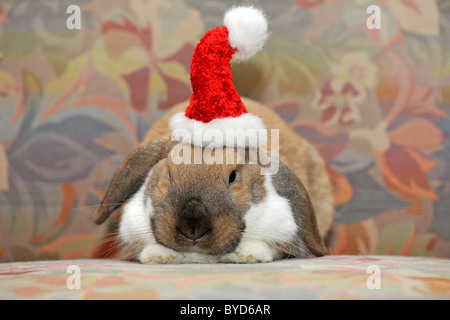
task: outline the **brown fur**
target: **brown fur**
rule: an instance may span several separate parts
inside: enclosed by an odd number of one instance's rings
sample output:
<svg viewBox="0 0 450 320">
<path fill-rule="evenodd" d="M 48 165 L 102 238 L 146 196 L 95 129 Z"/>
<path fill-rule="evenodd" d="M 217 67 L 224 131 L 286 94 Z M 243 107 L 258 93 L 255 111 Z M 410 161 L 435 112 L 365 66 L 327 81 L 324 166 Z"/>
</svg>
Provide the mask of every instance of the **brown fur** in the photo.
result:
<svg viewBox="0 0 450 320">
<path fill-rule="evenodd" d="M 120 207 L 129 197 L 137 191 L 142 184 L 150 169 L 160 160 L 166 157 L 172 145 L 170 142 L 170 135 L 166 135 L 154 140 L 150 143 L 144 144 L 132 152 L 121 164 L 116 170 L 98 209 L 92 219 L 99 225 L 106 220 L 110 214 Z"/>
<path fill-rule="evenodd" d="M 243 215 L 249 208 L 249 204 L 252 197 L 251 177 L 253 176 L 251 165 L 242 166 L 242 183 L 237 183 L 228 187 L 226 182 L 231 172 L 237 168 L 237 164 L 216 165 L 174 164 L 169 156 L 168 161 L 163 161 L 154 167 L 155 175 L 147 188 L 155 211 L 152 221 L 153 232 L 157 241 L 179 252 L 195 252 L 213 255 L 223 254 L 232 251 L 239 242 L 240 236 L 244 228 Z M 192 227 L 189 223 L 189 219 L 195 219 L 195 231 L 191 234 L 203 235 L 197 239 L 190 239 L 184 235 L 189 235 Z M 198 149 L 202 152 L 203 148 L 191 147 L 191 156 Z M 169 171 L 173 183 L 168 184 L 167 171 Z M 191 202 L 195 208 L 185 209 Z"/>
</svg>

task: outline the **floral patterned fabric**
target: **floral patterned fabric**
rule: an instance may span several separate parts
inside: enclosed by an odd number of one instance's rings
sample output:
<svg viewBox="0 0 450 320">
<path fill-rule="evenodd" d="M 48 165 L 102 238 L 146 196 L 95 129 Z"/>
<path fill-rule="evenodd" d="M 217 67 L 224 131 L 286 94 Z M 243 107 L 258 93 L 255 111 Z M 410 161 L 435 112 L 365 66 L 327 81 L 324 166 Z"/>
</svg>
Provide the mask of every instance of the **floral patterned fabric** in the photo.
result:
<svg viewBox="0 0 450 320">
<path fill-rule="evenodd" d="M 263 51 L 246 63 L 232 63 L 234 82 L 240 94 L 260 101 L 277 111 L 295 131 L 313 143 L 326 160 L 333 182 L 336 201 L 336 225 L 329 250 L 335 254 L 364 254 L 450 257 L 450 0 L 371 1 L 351 0 L 302 0 L 279 2 L 267 0 L 254 0 L 270 17 L 270 37 Z M 172 106 L 190 97 L 189 64 L 196 43 L 206 31 L 220 24 L 229 2 L 192 0 L 72 0 L 68 1 L 3 0 L 0 5 L 0 262 L 48 259 L 83 259 L 91 257 L 104 229 L 94 225 L 91 219 L 115 168 L 126 155 L 141 142 L 148 129 Z M 366 8 L 371 4 L 379 5 L 382 15 L 381 30 L 368 30 Z M 74 4 L 81 8 L 81 30 L 69 30 L 66 26 L 68 6 Z M 297 281 L 296 275 L 288 273 L 283 281 Z M 42 288 L 54 288 L 43 280 Z M 155 290 L 155 297 L 165 295 Z"/>
<path fill-rule="evenodd" d="M 146 265 L 130 262 L 122 262 L 115 260 L 75 260 L 71 261 L 7 263 L 0 265 L 0 299 L 200 299 L 224 299 L 228 300 L 253 299 L 437 299 L 450 299 L 450 259 L 411 257 L 355 256 L 328 256 L 328 257 L 305 260 L 295 259 L 256 265 L 223 264 L 203 265 Z M 80 279 L 78 288 L 74 266 L 78 268 Z M 379 282 L 373 278 L 377 267 L 379 271 Z"/>
</svg>

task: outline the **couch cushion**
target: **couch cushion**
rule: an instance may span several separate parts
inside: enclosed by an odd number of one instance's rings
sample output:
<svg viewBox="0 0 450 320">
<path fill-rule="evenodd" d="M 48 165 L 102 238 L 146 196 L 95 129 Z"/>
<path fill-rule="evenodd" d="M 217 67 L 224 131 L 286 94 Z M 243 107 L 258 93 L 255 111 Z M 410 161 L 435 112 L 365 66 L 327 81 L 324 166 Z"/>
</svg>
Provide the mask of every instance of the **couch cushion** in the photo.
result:
<svg viewBox="0 0 450 320">
<path fill-rule="evenodd" d="M 19 263 L 0 264 L 0 299 L 245 299 L 414 299 L 421 298 L 450 299 L 450 259 L 415 257 L 381 256 L 327 256 L 306 260 L 291 259 L 263 264 L 226 264 L 150 265 L 114 260 L 75 260 L 43 261 Z M 70 269 L 71 265 L 79 268 L 80 282 L 80 289 L 74 288 L 77 273 Z M 379 289 L 376 288 L 377 267 L 379 271 Z"/>
</svg>

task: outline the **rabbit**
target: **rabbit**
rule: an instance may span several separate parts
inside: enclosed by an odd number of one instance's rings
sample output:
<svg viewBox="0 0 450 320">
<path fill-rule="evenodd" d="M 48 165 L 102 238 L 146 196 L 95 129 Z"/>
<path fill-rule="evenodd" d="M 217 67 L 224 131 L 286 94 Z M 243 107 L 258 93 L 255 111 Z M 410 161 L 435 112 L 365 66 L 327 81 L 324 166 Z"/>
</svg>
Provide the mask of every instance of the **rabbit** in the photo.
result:
<svg viewBox="0 0 450 320">
<path fill-rule="evenodd" d="M 174 107 L 150 129 L 142 144 L 129 155 L 115 171 L 99 207 L 93 218 L 97 224 L 101 224 L 114 212 L 107 238 L 119 248 L 118 258 L 154 264 L 163 263 L 264 263 L 289 257 L 302 258 L 320 257 L 327 253 L 325 239 L 333 224 L 334 204 L 332 185 L 323 160 L 315 148 L 306 140 L 297 134 L 271 109 L 253 100 L 241 98 L 249 112 L 261 118 L 268 130 L 279 129 L 278 171 L 264 176 L 260 171 L 262 164 L 246 161 L 227 163 L 175 164 L 172 151 L 181 143 L 172 139 L 169 123 L 173 115 L 186 109 L 188 102 L 184 102 Z M 240 157 L 236 149 L 223 147 L 226 155 L 229 150 L 234 157 Z M 204 148 L 191 146 L 193 154 L 197 151 L 204 152 Z"/>
</svg>

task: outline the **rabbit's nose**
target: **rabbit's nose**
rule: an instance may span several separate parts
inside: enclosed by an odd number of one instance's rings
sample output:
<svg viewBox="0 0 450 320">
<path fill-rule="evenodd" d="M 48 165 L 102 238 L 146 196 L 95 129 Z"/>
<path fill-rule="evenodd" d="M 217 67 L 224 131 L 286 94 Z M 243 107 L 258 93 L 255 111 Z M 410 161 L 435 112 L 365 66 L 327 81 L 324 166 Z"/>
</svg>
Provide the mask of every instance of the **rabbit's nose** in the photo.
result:
<svg viewBox="0 0 450 320">
<path fill-rule="evenodd" d="M 177 227 L 178 232 L 183 236 L 194 241 L 200 239 L 211 231 L 210 227 L 203 224 L 195 219 L 190 219 L 190 221 L 186 224 Z"/>
<path fill-rule="evenodd" d="M 177 231 L 183 236 L 194 241 L 199 239 L 207 234 L 211 231 L 211 218 L 202 202 L 196 199 L 192 199 L 187 201 L 183 209 L 178 216 Z"/>
</svg>

